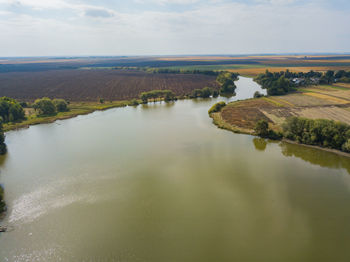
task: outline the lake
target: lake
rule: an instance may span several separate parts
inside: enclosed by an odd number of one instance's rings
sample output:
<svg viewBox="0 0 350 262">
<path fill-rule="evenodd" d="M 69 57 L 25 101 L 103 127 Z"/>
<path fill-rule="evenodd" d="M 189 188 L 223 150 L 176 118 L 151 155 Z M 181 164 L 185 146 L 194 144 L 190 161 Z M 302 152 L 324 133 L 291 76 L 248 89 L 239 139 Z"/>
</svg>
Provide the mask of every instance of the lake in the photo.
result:
<svg viewBox="0 0 350 262">
<path fill-rule="evenodd" d="M 12 231 L 0 234 L 0 261 L 226 261 L 277 261 L 290 262 L 350 261 L 350 159 L 336 154 L 302 146 L 264 140 L 252 136 L 236 134 L 216 128 L 207 112 L 215 102 L 250 98 L 260 87 L 250 79 L 241 77 L 237 84 L 237 96 L 230 98 L 183 100 L 172 103 L 151 103 L 134 107 L 118 108 L 48 124 L 44 124 L 17 131 L 7 132 L 8 154 L 0 159 L 0 183 L 4 185 L 8 212 L 1 224 L 13 227 Z"/>
</svg>

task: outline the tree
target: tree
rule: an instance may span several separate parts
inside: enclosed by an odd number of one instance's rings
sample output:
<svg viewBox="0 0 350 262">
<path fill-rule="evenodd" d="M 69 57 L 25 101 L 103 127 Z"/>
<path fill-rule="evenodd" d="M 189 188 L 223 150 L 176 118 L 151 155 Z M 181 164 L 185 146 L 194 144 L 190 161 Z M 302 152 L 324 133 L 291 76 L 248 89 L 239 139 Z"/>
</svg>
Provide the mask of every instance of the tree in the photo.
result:
<svg viewBox="0 0 350 262">
<path fill-rule="evenodd" d="M 56 113 L 56 108 L 53 102 L 50 98 L 44 97 L 45 98 L 35 100 L 33 107 L 36 111 L 38 111 L 40 115 L 52 115 Z"/>
<path fill-rule="evenodd" d="M 1 214 L 1 213 L 5 211 L 6 207 L 4 200 L 4 191 L 1 185 L 0 186 L 0 216 Z"/>
<path fill-rule="evenodd" d="M 254 94 L 254 98 L 259 98 L 265 96 L 258 91 L 256 91 Z"/>
<path fill-rule="evenodd" d="M 334 71 L 330 70 L 328 70 L 325 74 L 326 80 L 327 78 L 327 83 L 329 84 L 334 81 Z"/>
<path fill-rule="evenodd" d="M 5 97 L 1 97 L 0 100 L 0 115 L 2 118 L 3 123 L 12 122 L 25 119 L 25 114 L 23 109 L 21 105 L 15 100 L 11 98 Z"/>
<path fill-rule="evenodd" d="M 224 101 L 220 101 L 222 102 L 219 102 L 215 104 L 209 109 L 208 114 L 219 112 L 226 106 L 226 103 Z"/>
<path fill-rule="evenodd" d="M 254 130 L 257 135 L 264 138 L 267 138 L 269 134 L 269 129 L 268 122 L 266 120 L 262 119 L 258 121 L 255 126 Z"/>
<path fill-rule="evenodd" d="M 2 120 L 1 118 L 0 121 L 0 155 L 2 155 L 6 153 L 7 152 L 7 148 L 5 142 L 5 136 L 3 131 Z"/>
<path fill-rule="evenodd" d="M 68 107 L 68 106 L 67 102 L 63 99 L 54 99 L 53 102 L 55 106 L 57 111 L 60 112 L 65 112 L 69 110 Z"/>
</svg>

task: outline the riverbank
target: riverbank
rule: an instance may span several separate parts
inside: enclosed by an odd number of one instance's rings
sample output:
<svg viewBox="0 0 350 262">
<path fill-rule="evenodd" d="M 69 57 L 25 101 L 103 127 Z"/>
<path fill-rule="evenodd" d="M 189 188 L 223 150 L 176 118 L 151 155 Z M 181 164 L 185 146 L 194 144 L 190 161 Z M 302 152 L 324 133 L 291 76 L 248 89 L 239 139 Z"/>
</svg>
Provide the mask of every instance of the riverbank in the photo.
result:
<svg viewBox="0 0 350 262">
<path fill-rule="evenodd" d="M 218 128 L 227 130 L 239 134 L 243 134 L 256 136 L 253 129 L 248 129 L 231 125 L 226 122 L 225 121 L 222 117 L 219 111 L 218 113 L 214 113 L 210 114 L 210 116 L 213 120 L 213 122 Z M 323 147 L 298 143 L 298 142 L 283 138 L 280 141 L 288 143 L 316 149 L 321 150 L 328 152 L 334 153 L 338 155 L 344 156 L 350 158 L 350 153 L 348 153 L 338 150 Z"/>
<path fill-rule="evenodd" d="M 269 128 L 276 132 L 282 132 L 282 126 L 288 117 L 297 116 L 312 119 L 325 119 L 337 121 L 350 125 L 350 89 L 345 88 L 341 89 L 330 86 L 315 86 L 313 87 L 305 88 L 296 93 L 283 96 L 274 96 L 250 99 L 232 102 L 228 104 L 219 112 L 210 114 L 214 124 L 220 128 L 232 131 L 236 133 L 254 135 L 254 127 L 259 120 L 264 120 L 268 122 Z M 350 154 L 339 150 L 298 143 L 290 140 L 283 140 L 286 142 L 305 146 L 315 148 L 345 156 L 350 158 Z"/>
<path fill-rule="evenodd" d="M 2 186 L 0 184 L 0 220 L 2 219 L 5 213 L 6 209 L 6 205 L 4 201 L 4 191 Z"/>
<path fill-rule="evenodd" d="M 2 126 L 5 132 L 18 129 L 27 128 L 32 125 L 35 125 L 47 123 L 52 123 L 58 120 L 62 120 L 71 118 L 75 117 L 79 115 L 84 115 L 89 114 L 95 111 L 101 111 L 113 108 L 124 107 L 131 104 L 133 101 L 114 101 L 110 102 L 101 103 L 95 102 L 74 102 L 69 105 L 70 111 L 64 112 L 60 112 L 55 115 L 49 116 L 38 116 L 35 114 L 26 114 L 27 119 L 21 122 L 15 123 L 7 123 Z"/>
</svg>

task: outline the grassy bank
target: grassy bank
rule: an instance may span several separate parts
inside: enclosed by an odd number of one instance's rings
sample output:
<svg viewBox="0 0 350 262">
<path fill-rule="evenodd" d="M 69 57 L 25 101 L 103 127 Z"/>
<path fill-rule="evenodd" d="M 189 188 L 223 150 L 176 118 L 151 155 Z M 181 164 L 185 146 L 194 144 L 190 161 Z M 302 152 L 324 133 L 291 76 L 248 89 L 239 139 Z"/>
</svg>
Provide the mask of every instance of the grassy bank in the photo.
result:
<svg viewBox="0 0 350 262">
<path fill-rule="evenodd" d="M 91 113 L 98 110 L 106 110 L 112 108 L 120 107 L 124 107 L 131 103 L 131 101 L 114 101 L 112 102 L 99 103 L 97 102 L 74 102 L 69 105 L 70 110 L 66 112 L 60 112 L 55 115 L 46 116 L 42 116 L 35 114 L 33 110 L 26 110 L 26 115 L 27 119 L 23 121 L 16 123 L 8 123 L 4 124 L 4 132 L 17 129 L 26 128 L 31 125 L 35 125 L 45 123 L 51 123 L 57 121 L 55 120 L 60 120 L 67 119 L 75 117 L 79 115 L 83 115 Z"/>
<path fill-rule="evenodd" d="M 219 112 L 210 114 L 214 123 L 220 128 L 226 129 L 237 133 L 250 134 L 254 134 L 254 128 L 259 120 L 265 120 L 268 124 L 268 128 L 275 132 L 279 133 L 283 132 L 282 126 L 287 120 L 295 116 L 306 119 L 319 119 L 332 120 L 338 123 L 341 122 L 350 125 L 350 89 L 345 87 L 340 88 L 331 86 L 314 86 L 301 89 L 297 92 L 282 96 L 272 96 L 241 101 L 232 102 L 228 104 Z M 330 149 L 328 145 L 324 147 L 320 146 L 310 145 L 312 147 L 338 153 L 342 155 L 350 156 L 350 154 L 338 150 Z"/>
</svg>

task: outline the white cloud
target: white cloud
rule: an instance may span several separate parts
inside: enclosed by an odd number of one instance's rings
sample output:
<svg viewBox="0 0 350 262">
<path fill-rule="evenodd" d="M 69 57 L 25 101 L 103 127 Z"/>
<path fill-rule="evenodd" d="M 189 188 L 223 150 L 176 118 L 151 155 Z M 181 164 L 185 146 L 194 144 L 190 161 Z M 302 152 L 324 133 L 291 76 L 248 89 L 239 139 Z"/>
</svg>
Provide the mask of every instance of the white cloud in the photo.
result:
<svg viewBox="0 0 350 262">
<path fill-rule="evenodd" d="M 198 5 L 193 9 L 180 12 L 175 10 L 161 11 L 139 11 L 124 13 L 101 6 L 68 3 L 61 0 L 54 0 L 50 5 L 41 0 L 34 0 L 31 4 L 32 8 L 63 9 L 73 10 L 74 16 L 67 18 L 46 18 L 15 14 L 11 15 L 7 12 L 6 19 L 0 17 L 0 30 L 2 37 L 0 44 L 0 56 L 14 55 L 82 55 L 175 54 L 226 53 L 301 52 L 334 52 L 349 51 L 350 34 L 346 27 L 350 22 L 350 18 L 346 11 L 327 9 L 315 3 L 294 5 L 290 0 L 260 0 L 258 5 L 247 4 L 235 2 L 218 2 L 214 4 L 209 3 Z M 184 3 L 190 1 L 178 0 L 172 0 Z M 162 2 L 167 0 L 146 0 Z M 30 1 L 21 0 L 21 3 Z"/>
</svg>

